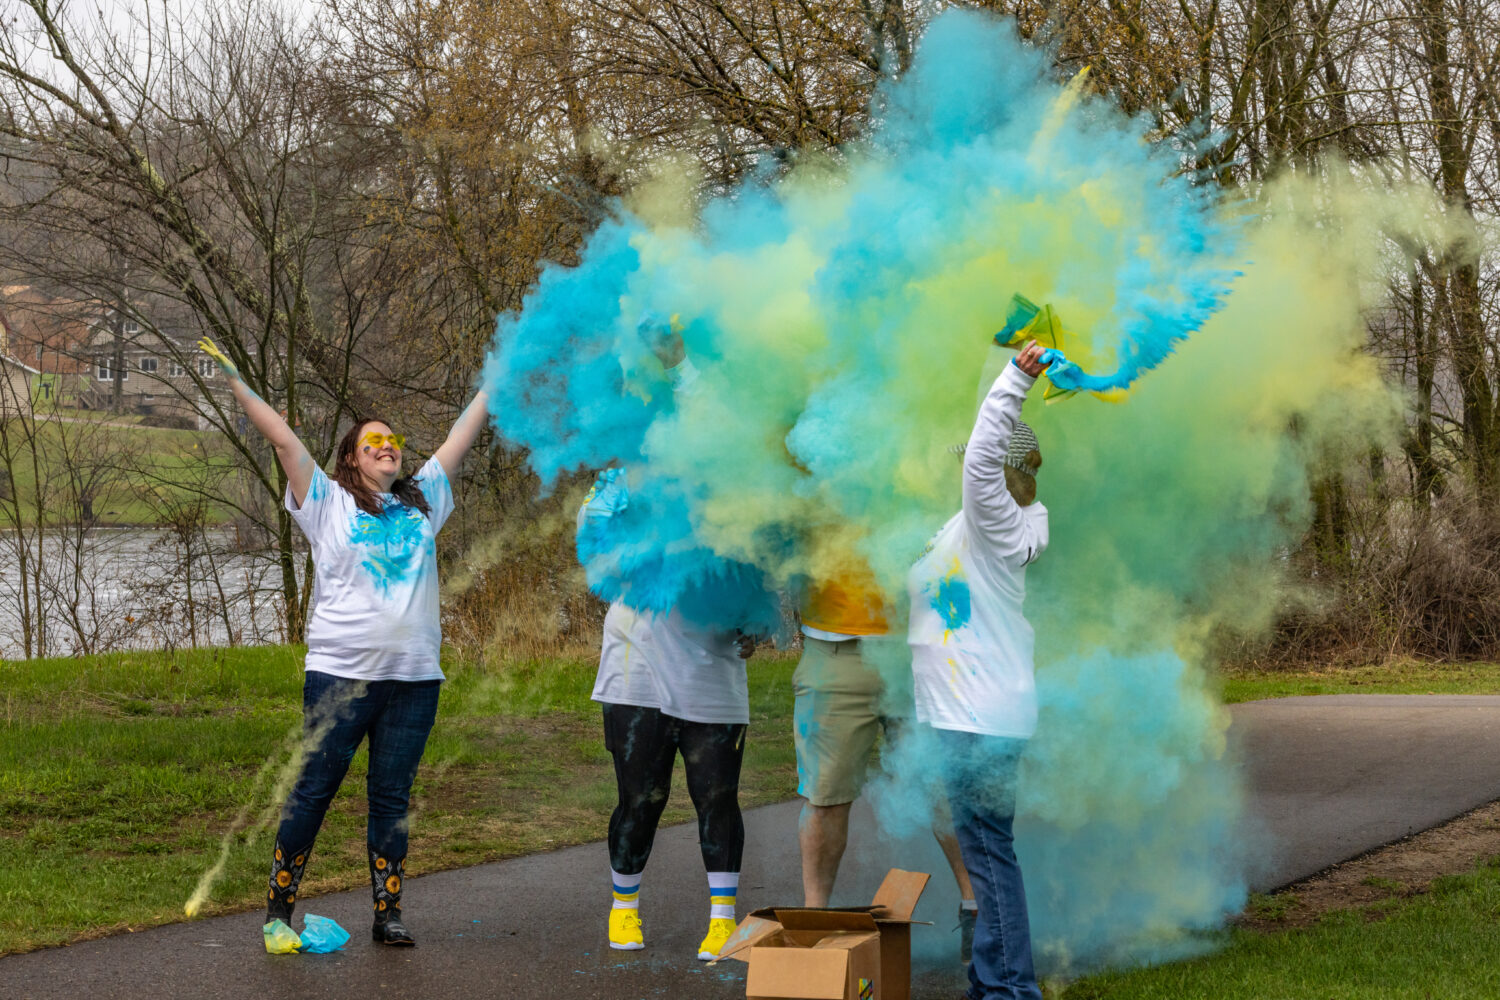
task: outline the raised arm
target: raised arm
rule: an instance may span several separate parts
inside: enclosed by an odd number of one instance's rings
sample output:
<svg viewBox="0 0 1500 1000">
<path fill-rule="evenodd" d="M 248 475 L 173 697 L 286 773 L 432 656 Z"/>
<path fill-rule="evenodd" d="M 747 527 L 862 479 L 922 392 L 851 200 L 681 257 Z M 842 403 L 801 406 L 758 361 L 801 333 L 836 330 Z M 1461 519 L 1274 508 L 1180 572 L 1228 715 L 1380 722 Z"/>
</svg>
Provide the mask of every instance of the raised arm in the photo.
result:
<svg viewBox="0 0 1500 1000">
<path fill-rule="evenodd" d="M 207 337 L 198 342 L 198 347 L 218 364 L 229 383 L 232 393 L 252 424 L 272 445 L 278 460 L 287 477 L 289 490 L 299 507 L 304 501 L 315 470 L 315 464 L 310 454 L 280 414 L 257 394 L 244 382 L 232 360 L 226 355 Z"/>
<path fill-rule="evenodd" d="M 435 456 L 442 466 L 446 475 L 451 479 L 455 476 L 464 459 L 483 427 L 488 413 L 488 396 L 486 390 L 480 389 L 456 421 L 444 443 L 435 451 Z"/>
<path fill-rule="evenodd" d="M 1029 544 L 1023 529 L 1026 520 L 1021 507 L 1010 494 L 1005 481 L 1005 458 L 1026 395 L 1046 365 L 1038 362 L 1044 350 L 1033 341 L 1027 344 L 996 380 L 983 401 L 964 455 L 963 492 L 963 512 L 972 529 L 980 534 L 998 555 L 1007 558 L 1024 552 Z"/>
</svg>

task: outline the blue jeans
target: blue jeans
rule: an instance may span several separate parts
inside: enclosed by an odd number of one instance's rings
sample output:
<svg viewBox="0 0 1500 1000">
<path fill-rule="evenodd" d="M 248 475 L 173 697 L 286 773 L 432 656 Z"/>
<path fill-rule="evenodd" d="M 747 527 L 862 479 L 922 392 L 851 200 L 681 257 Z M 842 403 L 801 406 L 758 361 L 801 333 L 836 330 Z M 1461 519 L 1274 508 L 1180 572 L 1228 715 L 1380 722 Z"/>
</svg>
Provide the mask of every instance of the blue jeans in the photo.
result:
<svg viewBox="0 0 1500 1000">
<path fill-rule="evenodd" d="M 408 834 L 407 814 L 410 792 L 436 713 L 441 681 L 355 681 L 315 671 L 305 672 L 303 699 L 306 757 L 298 780 L 282 810 L 278 842 L 295 853 L 309 848 L 362 740 L 369 738 L 367 839 L 370 847 L 384 857 L 399 859 L 406 857 Z"/>
<path fill-rule="evenodd" d="M 945 778 L 956 835 L 975 893 L 978 908 L 969 973 L 968 1000 L 1042 1000 L 1033 965 L 1030 930 L 1021 871 L 1014 851 L 1012 834 L 1017 768 L 1026 741 L 937 729 L 945 759 Z"/>
</svg>

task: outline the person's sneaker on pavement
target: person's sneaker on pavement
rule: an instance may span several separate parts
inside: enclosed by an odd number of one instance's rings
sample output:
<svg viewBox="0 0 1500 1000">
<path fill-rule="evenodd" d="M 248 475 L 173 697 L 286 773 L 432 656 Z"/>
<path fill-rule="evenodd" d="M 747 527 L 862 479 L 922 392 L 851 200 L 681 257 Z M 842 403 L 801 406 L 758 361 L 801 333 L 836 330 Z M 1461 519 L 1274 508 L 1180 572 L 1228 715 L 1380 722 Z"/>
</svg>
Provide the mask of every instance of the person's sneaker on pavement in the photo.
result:
<svg viewBox="0 0 1500 1000">
<path fill-rule="evenodd" d="M 610 912 L 608 933 L 610 949 L 619 950 L 640 950 L 644 948 L 642 924 L 636 908 L 612 908 Z"/>
<path fill-rule="evenodd" d="M 705 961 L 710 961 L 718 957 L 719 953 L 734 931 L 736 926 L 736 920 L 725 918 L 710 918 L 708 933 L 698 947 L 698 959 Z"/>
</svg>

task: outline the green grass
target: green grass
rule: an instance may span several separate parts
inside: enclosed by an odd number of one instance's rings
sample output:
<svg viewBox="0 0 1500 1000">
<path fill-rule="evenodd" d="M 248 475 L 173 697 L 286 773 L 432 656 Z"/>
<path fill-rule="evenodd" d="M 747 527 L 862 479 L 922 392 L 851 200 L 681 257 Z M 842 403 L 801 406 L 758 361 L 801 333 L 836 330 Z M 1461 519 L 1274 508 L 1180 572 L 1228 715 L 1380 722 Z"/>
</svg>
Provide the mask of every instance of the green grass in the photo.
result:
<svg viewBox="0 0 1500 1000">
<path fill-rule="evenodd" d="M 1390 900 L 1376 906 L 1334 912 L 1309 928 L 1266 933 L 1240 929 L 1223 935 L 1223 950 L 1201 958 L 1142 970 L 1101 975 L 1078 981 L 1052 996 L 1070 1000 L 1402 1000 L 1491 1000 L 1500 995 L 1500 863 L 1490 862 L 1471 873 L 1438 879 L 1427 894 L 1405 900 Z"/>
<path fill-rule="evenodd" d="M 1268 921 L 1282 920 L 1295 908 L 1299 901 L 1295 894 L 1285 892 L 1273 894 L 1252 893 L 1245 908 L 1245 913 L 1254 919 Z"/>
<path fill-rule="evenodd" d="M 169 501 L 190 499 L 194 494 L 187 488 L 169 485 L 202 483 L 209 463 L 229 461 L 227 446 L 218 433 L 134 426 L 128 427 L 104 426 L 105 422 L 140 420 L 137 416 L 68 411 L 69 424 L 38 417 L 34 444 L 38 451 L 42 481 L 57 480 L 70 465 L 110 470 L 95 475 L 101 487 L 93 500 L 93 512 L 99 525 L 120 526 L 160 523 L 161 502 L 153 503 L 144 491 L 155 490 Z M 20 501 L 22 519 L 35 524 L 37 513 L 37 473 L 29 454 L 33 443 L 22 438 L 19 428 L 11 431 L 10 446 L 17 451 L 11 468 L 14 494 Z M 52 486 L 45 503 L 49 523 L 71 522 L 80 516 L 79 504 L 59 486 Z M 222 505 L 212 505 L 208 519 L 216 524 L 230 515 Z"/>
<path fill-rule="evenodd" d="M 203 913 L 260 907 L 274 816 L 280 803 L 266 765 L 284 760 L 300 725 L 301 649 L 273 647 L 0 662 L 0 843 L 10 868 L 0 883 L 0 954 L 183 918 L 183 905 L 243 812 L 247 830 L 231 840 L 227 863 Z M 613 801 L 613 777 L 596 706 L 588 700 L 595 664 L 561 659 L 494 669 L 449 663 L 438 720 L 414 789 L 410 872 L 416 874 L 601 839 Z M 787 799 L 796 791 L 790 728 L 792 659 L 757 656 L 750 665 L 752 711 L 741 796 L 746 807 Z M 320 836 L 303 890 L 315 894 L 365 885 L 363 777 L 367 760 L 357 756 Z M 680 770 L 664 823 L 682 822 L 692 815 Z"/>
<path fill-rule="evenodd" d="M 1228 703 L 1292 696 L 1338 694 L 1500 694 L 1500 664 L 1490 663 L 1439 664 L 1408 661 L 1374 666 L 1292 671 L 1274 670 L 1230 670 L 1222 678 L 1222 697 Z"/>
</svg>

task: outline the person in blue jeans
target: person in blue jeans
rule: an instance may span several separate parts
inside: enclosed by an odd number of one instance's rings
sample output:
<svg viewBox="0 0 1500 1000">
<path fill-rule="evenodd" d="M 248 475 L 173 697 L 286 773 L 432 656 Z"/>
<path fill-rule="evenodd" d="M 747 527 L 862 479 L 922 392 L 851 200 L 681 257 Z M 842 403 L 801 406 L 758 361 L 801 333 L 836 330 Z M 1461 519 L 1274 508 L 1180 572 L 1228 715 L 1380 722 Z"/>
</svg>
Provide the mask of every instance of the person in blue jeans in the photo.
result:
<svg viewBox="0 0 1500 1000">
<path fill-rule="evenodd" d="M 978 906 L 969 973 L 968 1000 L 1042 1000 L 1034 969 L 1023 880 L 1012 837 L 1018 761 L 1036 726 L 1037 708 L 1033 669 L 1033 630 L 1022 614 L 1026 566 L 1039 557 L 1049 542 L 1047 511 L 1034 500 L 1041 457 L 1034 433 L 1019 419 L 1023 400 L 1046 365 L 1040 363 L 1042 348 L 1032 341 L 1003 370 L 985 397 L 964 453 L 962 509 L 945 524 L 910 571 L 908 582 L 911 604 L 909 629 L 917 720 L 935 729 L 957 838 Z"/>
<path fill-rule="evenodd" d="M 403 436 L 377 417 L 357 420 L 340 441 L 332 475 L 320 468 L 283 418 L 244 383 L 233 360 L 206 339 L 198 345 L 218 363 L 251 424 L 271 443 L 287 480 L 285 505 L 310 542 L 315 570 L 314 603 L 306 630 L 303 765 L 281 814 L 268 885 L 266 923 L 290 922 L 298 889 L 325 814 L 360 743 L 369 742 L 367 845 L 373 892 L 373 940 L 387 945 L 410 946 L 416 942 L 402 920 L 401 900 L 408 839 L 409 794 L 436 714 L 441 681 L 439 608 L 435 537 L 455 505 L 450 482 L 487 418 L 487 394 L 481 390 L 457 420 L 444 443 L 414 476 L 402 476 Z"/>
</svg>

